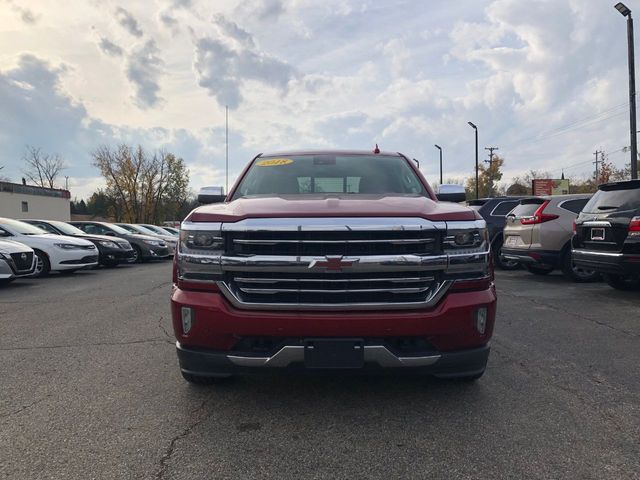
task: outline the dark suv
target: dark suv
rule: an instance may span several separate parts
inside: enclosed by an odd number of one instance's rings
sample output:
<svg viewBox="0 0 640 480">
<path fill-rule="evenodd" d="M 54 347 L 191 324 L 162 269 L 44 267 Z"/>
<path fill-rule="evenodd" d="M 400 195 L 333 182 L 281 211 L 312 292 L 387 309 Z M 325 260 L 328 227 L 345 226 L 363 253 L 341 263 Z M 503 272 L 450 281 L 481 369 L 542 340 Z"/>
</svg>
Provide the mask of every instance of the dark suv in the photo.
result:
<svg viewBox="0 0 640 480">
<path fill-rule="evenodd" d="M 126 230 L 116 225 L 105 222 L 89 221 L 73 221 L 68 223 L 75 226 L 90 235 L 104 235 L 112 237 L 118 237 L 126 240 L 132 245 L 134 252 L 132 259 L 133 262 L 141 262 L 152 259 L 165 258 L 170 256 L 168 248 L 165 242 L 155 237 L 130 233 Z"/>
<path fill-rule="evenodd" d="M 524 197 L 509 196 L 511 197 L 506 197 L 484 198 L 467 201 L 468 206 L 477 211 L 483 217 L 486 222 L 491 242 L 491 246 L 494 256 L 495 265 L 504 270 L 514 270 L 520 268 L 520 264 L 513 260 L 509 260 L 502 257 L 501 253 L 503 242 L 503 231 L 505 224 L 506 215 L 519 204 L 519 200 Z"/>
<path fill-rule="evenodd" d="M 575 264 L 604 273 L 605 279 L 612 287 L 625 290 L 640 289 L 640 180 L 623 181 L 599 185 L 597 192 L 587 204 L 576 220 L 573 242 L 573 256 Z"/>
</svg>

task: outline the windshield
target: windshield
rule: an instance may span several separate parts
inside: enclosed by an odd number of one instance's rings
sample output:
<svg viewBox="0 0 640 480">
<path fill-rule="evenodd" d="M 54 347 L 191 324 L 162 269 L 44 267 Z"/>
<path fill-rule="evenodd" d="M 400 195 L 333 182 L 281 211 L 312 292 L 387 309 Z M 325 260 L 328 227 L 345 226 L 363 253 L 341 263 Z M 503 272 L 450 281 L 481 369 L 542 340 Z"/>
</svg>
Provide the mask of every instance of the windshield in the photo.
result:
<svg viewBox="0 0 640 480">
<path fill-rule="evenodd" d="M 640 187 L 633 189 L 624 189 L 598 190 L 584 207 L 582 212 L 593 213 L 605 213 L 619 211 L 624 211 L 640 209 Z"/>
<path fill-rule="evenodd" d="M 39 228 L 24 222 L 8 219 L 2 219 L 0 222 L 0 226 L 6 227 L 11 233 L 25 235 L 34 235 L 47 234 L 48 232 Z"/>
<path fill-rule="evenodd" d="M 157 236 L 159 233 L 155 231 L 148 227 L 140 225 L 135 225 L 134 228 L 136 228 L 140 234 L 141 233 L 147 235 Z"/>
<path fill-rule="evenodd" d="M 131 232 L 125 229 L 118 225 L 113 224 L 108 224 L 107 227 L 119 234 L 129 235 Z M 133 233 L 137 233 L 134 229 Z"/>
<path fill-rule="evenodd" d="M 140 233 L 137 228 L 131 225 L 125 224 L 119 224 L 114 226 L 121 229 L 126 233 L 131 233 L 138 234 Z"/>
<path fill-rule="evenodd" d="M 262 157 L 254 161 L 235 193 L 234 199 L 254 195 L 301 195 L 324 194 L 392 194 L 426 196 L 426 191 L 413 170 L 409 166 L 405 158 L 399 156 L 381 155 L 355 155 L 312 154 L 306 155 L 279 157 Z"/>
<path fill-rule="evenodd" d="M 63 234 L 75 236 L 76 235 L 87 235 L 82 230 L 74 226 L 61 221 L 49 221 L 48 223 L 50 224 L 63 233 Z"/>
<path fill-rule="evenodd" d="M 169 235 L 173 236 L 173 234 L 164 229 L 164 228 L 152 225 L 150 225 L 144 224 L 146 225 L 141 225 L 141 226 L 150 230 L 156 234 L 163 235 Z"/>
</svg>

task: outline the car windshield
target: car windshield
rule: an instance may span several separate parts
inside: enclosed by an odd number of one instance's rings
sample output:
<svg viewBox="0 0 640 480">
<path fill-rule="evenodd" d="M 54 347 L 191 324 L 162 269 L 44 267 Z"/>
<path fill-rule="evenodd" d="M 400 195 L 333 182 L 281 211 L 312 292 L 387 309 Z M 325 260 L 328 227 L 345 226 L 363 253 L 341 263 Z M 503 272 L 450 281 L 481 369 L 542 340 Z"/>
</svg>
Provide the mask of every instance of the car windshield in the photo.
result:
<svg viewBox="0 0 640 480">
<path fill-rule="evenodd" d="M 620 188 L 622 189 L 598 190 L 584 207 L 582 212 L 593 213 L 603 213 L 619 211 L 626 211 L 640 209 L 640 188 Z"/>
<path fill-rule="evenodd" d="M 132 225 L 124 224 L 121 224 L 117 225 L 113 225 L 125 231 L 125 233 L 130 233 L 139 234 L 140 232 L 137 228 Z"/>
<path fill-rule="evenodd" d="M 159 234 L 159 233 L 147 227 L 140 225 L 136 225 L 132 226 L 138 231 L 138 233 L 155 236 Z"/>
<path fill-rule="evenodd" d="M 47 222 L 60 231 L 64 234 L 69 235 L 87 235 L 82 230 L 74 226 L 64 222 L 60 221 L 49 221 Z"/>
<path fill-rule="evenodd" d="M 36 235 L 45 234 L 49 233 L 44 230 L 24 222 L 8 219 L 2 219 L 0 222 L 0 226 L 6 227 L 9 231 L 15 234 L 26 235 Z"/>
<path fill-rule="evenodd" d="M 403 157 L 388 155 L 358 155 L 311 154 L 303 155 L 268 157 L 261 157 L 255 160 L 241 182 L 233 199 L 255 195 L 301 195 L 334 194 L 393 194 L 426 196 L 425 188 Z"/>
<path fill-rule="evenodd" d="M 115 232 L 119 234 L 122 234 L 127 235 L 131 233 L 125 229 L 120 226 L 113 224 L 107 224 L 106 227 L 109 228 Z M 134 231 L 133 231 L 133 233 L 138 233 Z"/>
</svg>

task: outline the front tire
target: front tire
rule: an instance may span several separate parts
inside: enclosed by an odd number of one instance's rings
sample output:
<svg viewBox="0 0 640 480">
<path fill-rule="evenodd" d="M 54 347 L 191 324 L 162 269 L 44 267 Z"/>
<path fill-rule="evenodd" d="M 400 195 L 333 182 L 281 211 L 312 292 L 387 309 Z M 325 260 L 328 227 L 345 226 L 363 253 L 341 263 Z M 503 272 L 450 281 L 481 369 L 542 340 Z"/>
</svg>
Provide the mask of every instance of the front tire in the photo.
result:
<svg viewBox="0 0 640 480">
<path fill-rule="evenodd" d="M 531 265 L 525 265 L 525 268 L 531 273 L 537 275 L 546 275 L 552 272 L 555 269 L 552 267 L 547 267 Z"/>
<path fill-rule="evenodd" d="M 132 263 L 141 263 L 143 262 L 143 258 L 141 249 L 137 245 L 133 245 L 134 254 L 132 258 Z"/>
<path fill-rule="evenodd" d="M 635 277 L 613 274 L 605 274 L 604 277 L 605 282 L 612 287 L 618 290 L 627 291 L 631 291 L 640 290 L 640 277 Z"/>
<path fill-rule="evenodd" d="M 50 262 L 47 255 L 43 252 L 39 250 L 35 250 L 35 254 L 37 258 L 36 263 L 36 269 L 33 276 L 39 278 L 44 277 L 48 275 L 51 269 Z"/>
<path fill-rule="evenodd" d="M 592 270 L 576 267 L 573 262 L 572 257 L 571 250 L 569 250 L 563 255 L 562 266 L 562 270 L 564 277 L 577 283 L 584 283 L 593 282 L 599 279 L 599 273 Z"/>
</svg>

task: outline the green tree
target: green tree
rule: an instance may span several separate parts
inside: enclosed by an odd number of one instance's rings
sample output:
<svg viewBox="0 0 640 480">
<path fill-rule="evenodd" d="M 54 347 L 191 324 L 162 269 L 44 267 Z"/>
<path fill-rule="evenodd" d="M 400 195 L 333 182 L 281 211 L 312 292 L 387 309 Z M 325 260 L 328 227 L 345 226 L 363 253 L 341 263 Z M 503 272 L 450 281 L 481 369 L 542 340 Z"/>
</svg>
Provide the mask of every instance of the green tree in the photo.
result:
<svg viewBox="0 0 640 480">
<path fill-rule="evenodd" d="M 492 197 L 497 195 L 498 191 L 498 187 L 497 183 L 502 179 L 503 174 L 501 170 L 504 164 L 504 158 L 494 155 L 491 165 L 483 164 L 479 164 L 479 195 L 481 196 Z M 467 179 L 466 188 L 468 198 L 475 198 L 475 192 L 476 186 L 475 173 Z"/>
</svg>

